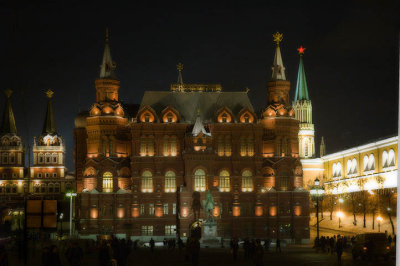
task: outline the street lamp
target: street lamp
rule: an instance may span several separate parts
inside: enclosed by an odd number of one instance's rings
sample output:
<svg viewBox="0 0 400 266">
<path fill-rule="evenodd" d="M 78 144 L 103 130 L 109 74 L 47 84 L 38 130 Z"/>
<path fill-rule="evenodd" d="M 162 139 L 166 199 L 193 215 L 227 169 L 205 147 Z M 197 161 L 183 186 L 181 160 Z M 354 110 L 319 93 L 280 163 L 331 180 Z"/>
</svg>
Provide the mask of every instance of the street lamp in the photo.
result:
<svg viewBox="0 0 400 266">
<path fill-rule="evenodd" d="M 318 178 L 316 178 L 314 182 L 314 186 L 311 187 L 310 193 L 312 197 L 312 199 L 316 201 L 316 208 L 317 226 L 317 238 L 319 241 L 319 199 L 323 197 L 324 191 L 324 190 L 323 186 L 320 186 L 320 182 Z"/>
<path fill-rule="evenodd" d="M 61 223 L 61 239 L 63 235 L 63 227 L 62 229 L 63 223 L 63 213 L 61 213 L 59 219 L 60 217 Z"/>
<path fill-rule="evenodd" d="M 340 227 L 341 219 L 341 218 L 345 217 L 344 216 L 343 212 L 339 211 L 337 214 L 337 215 L 339 219 L 339 229 L 341 226 Z"/>
<path fill-rule="evenodd" d="M 378 232 L 380 232 L 380 225 L 383 220 L 383 219 L 380 215 L 376 218 L 378 222 Z"/>
<path fill-rule="evenodd" d="M 77 196 L 77 193 L 73 192 L 68 192 L 67 194 L 66 192 L 66 196 L 70 198 L 70 229 L 69 232 L 70 230 L 69 234 L 71 238 L 72 235 L 72 203 L 73 197 Z"/>
</svg>

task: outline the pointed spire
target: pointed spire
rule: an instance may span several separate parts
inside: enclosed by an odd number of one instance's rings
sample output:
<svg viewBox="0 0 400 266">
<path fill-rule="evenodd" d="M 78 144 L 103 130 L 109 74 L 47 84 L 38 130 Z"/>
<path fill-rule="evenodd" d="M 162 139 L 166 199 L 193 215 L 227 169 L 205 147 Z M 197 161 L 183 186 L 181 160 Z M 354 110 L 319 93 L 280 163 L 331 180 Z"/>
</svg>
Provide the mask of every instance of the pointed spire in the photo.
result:
<svg viewBox="0 0 400 266">
<path fill-rule="evenodd" d="M 276 44 L 276 50 L 273 64 L 272 71 L 272 80 L 286 80 L 285 73 L 285 68 L 283 64 L 279 43 L 281 42 L 283 38 L 283 34 L 276 32 L 277 33 L 273 34 L 274 41 Z"/>
<path fill-rule="evenodd" d="M 105 42 L 105 46 L 102 63 L 100 67 L 100 78 L 105 78 L 116 79 L 115 72 L 116 67 L 116 63 L 112 60 L 109 43 L 109 31 L 107 27 L 106 29 Z"/>
<path fill-rule="evenodd" d="M 192 131 L 192 135 L 196 137 L 199 133 L 201 133 L 205 135 L 211 136 L 211 134 L 206 131 L 200 116 L 200 110 L 198 107 L 197 112 L 197 117 Z"/>
<path fill-rule="evenodd" d="M 5 105 L 3 116 L 1 131 L 1 134 L 17 134 L 16 123 L 15 125 L 15 120 L 11 104 L 10 99 L 12 92 L 12 90 L 8 89 L 4 91 L 4 92 L 6 96 L 6 100 Z"/>
<path fill-rule="evenodd" d="M 303 61 L 303 56 L 305 48 L 304 49 L 301 45 L 297 50 L 299 51 L 300 59 L 298 73 L 296 89 L 295 96 L 295 101 L 300 100 L 309 100 L 308 91 L 305 73 Z"/>
<path fill-rule="evenodd" d="M 178 63 L 177 67 L 178 73 L 178 77 L 177 84 L 182 85 L 183 85 L 183 80 L 182 75 L 183 65 L 182 63 Z"/>
<path fill-rule="evenodd" d="M 48 103 L 47 108 L 45 121 L 43 127 L 42 134 L 52 134 L 56 133 L 56 130 L 54 116 L 52 105 L 52 97 L 54 93 L 54 92 L 49 89 L 49 90 L 46 91 L 46 95 L 48 98 Z"/>
<path fill-rule="evenodd" d="M 325 145 L 324 138 L 322 135 L 320 146 L 320 157 L 323 157 L 324 156 L 326 152 L 325 151 Z"/>
</svg>

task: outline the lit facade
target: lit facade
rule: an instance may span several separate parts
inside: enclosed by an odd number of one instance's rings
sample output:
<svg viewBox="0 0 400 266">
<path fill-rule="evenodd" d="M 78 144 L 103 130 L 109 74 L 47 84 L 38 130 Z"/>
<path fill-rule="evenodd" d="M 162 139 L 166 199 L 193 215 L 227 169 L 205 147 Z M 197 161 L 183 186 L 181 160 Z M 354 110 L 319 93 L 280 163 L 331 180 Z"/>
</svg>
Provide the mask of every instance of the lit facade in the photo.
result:
<svg viewBox="0 0 400 266">
<path fill-rule="evenodd" d="M 6 102 L 3 116 L 0 140 L 0 192 L 1 206 L 4 211 L 0 214 L 3 223 L 7 220 L 11 222 L 11 230 L 23 228 L 24 199 L 55 199 L 59 201 L 58 208 L 59 213 L 64 212 L 65 221 L 67 221 L 69 214 L 67 205 L 64 201 L 64 192 L 75 188 L 75 180 L 74 176 L 66 174 L 65 163 L 65 147 L 61 137 L 57 134 L 54 121 L 54 117 L 51 97 L 52 99 L 53 92 L 49 90 L 46 94 L 48 98 L 47 110 L 42 133 L 38 139 L 34 138 L 32 149 L 33 155 L 32 166 L 26 168 L 25 161 L 25 149 L 21 140 L 21 137 L 17 135 L 17 130 L 10 99 L 11 91 L 6 89 Z"/>
<path fill-rule="evenodd" d="M 272 70 L 272 78 L 267 87 L 269 94 L 266 107 L 260 115 L 256 114 L 246 92 L 224 92 L 220 84 L 184 84 L 181 73 L 182 65 L 178 65 L 179 75 L 177 83 L 172 84 L 169 91 L 146 91 L 139 106 L 123 106 L 119 100 L 119 82 L 114 73 L 115 64 L 112 60 L 107 36 L 100 76 L 96 81 L 97 100 L 88 113 L 80 113 L 75 119 L 75 161 L 77 170 L 78 214 L 79 235 L 88 237 L 100 234 L 114 234 L 125 237 L 160 238 L 175 236 L 188 237 L 193 223 L 196 195 L 200 195 L 200 203 L 205 197 L 205 191 L 210 190 L 215 202 L 213 214 L 218 224 L 218 237 L 275 237 L 309 241 L 309 221 L 308 192 L 303 189 L 301 164 L 298 155 L 298 122 L 289 103 L 290 82 L 286 80 L 279 45 L 279 38 Z M 206 214 L 201 209 L 199 218 L 205 220 Z"/>
</svg>

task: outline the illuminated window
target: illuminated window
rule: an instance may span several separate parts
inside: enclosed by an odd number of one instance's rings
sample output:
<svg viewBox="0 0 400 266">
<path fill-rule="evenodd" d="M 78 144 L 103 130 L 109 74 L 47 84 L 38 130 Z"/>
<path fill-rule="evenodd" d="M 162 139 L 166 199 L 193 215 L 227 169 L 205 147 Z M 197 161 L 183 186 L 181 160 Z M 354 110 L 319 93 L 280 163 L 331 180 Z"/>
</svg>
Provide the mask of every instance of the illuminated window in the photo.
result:
<svg viewBox="0 0 400 266">
<path fill-rule="evenodd" d="M 176 233 L 176 225 L 165 225 L 165 235 L 168 236 L 174 236 Z"/>
<path fill-rule="evenodd" d="M 40 187 L 37 183 L 37 185 L 35 185 L 34 190 L 35 193 L 39 193 L 40 191 Z"/>
<path fill-rule="evenodd" d="M 308 139 L 305 139 L 304 144 L 304 156 L 307 157 L 309 153 L 308 151 L 309 147 L 309 144 Z"/>
<path fill-rule="evenodd" d="M 57 154 L 53 154 L 52 157 L 53 159 L 53 163 L 57 163 Z"/>
<path fill-rule="evenodd" d="M 145 123 L 146 122 L 150 122 L 150 114 L 146 113 L 144 116 Z"/>
<path fill-rule="evenodd" d="M 165 192 L 175 192 L 176 190 L 176 177 L 174 172 L 172 171 L 167 171 L 165 175 Z"/>
<path fill-rule="evenodd" d="M 389 164 L 388 166 L 390 167 L 395 166 L 395 153 L 393 149 L 390 149 L 389 151 L 388 160 Z"/>
<path fill-rule="evenodd" d="M 285 176 L 281 176 L 279 179 L 280 183 L 280 187 L 281 191 L 287 191 L 288 189 L 289 178 Z"/>
<path fill-rule="evenodd" d="M 113 190 L 113 176 L 111 172 L 105 172 L 103 175 L 103 192 L 112 192 Z"/>
<path fill-rule="evenodd" d="M 149 215 L 154 215 L 155 213 L 155 209 L 154 204 L 150 203 L 152 204 L 149 204 Z"/>
<path fill-rule="evenodd" d="M 50 174 L 49 176 L 49 173 L 45 173 L 45 178 L 49 178 Z"/>
<path fill-rule="evenodd" d="M 245 192 L 249 192 L 253 191 L 253 181 L 252 172 L 248 170 L 244 170 L 242 174 L 242 191 Z"/>
<path fill-rule="evenodd" d="M 149 171 L 144 171 L 142 174 L 142 192 L 153 192 L 153 184 L 152 173 Z"/>
<path fill-rule="evenodd" d="M 146 236 L 152 236 L 153 234 L 153 226 L 149 225 L 144 225 L 146 226 L 141 226 L 141 235 Z"/>
<path fill-rule="evenodd" d="M 37 174 L 38 178 L 42 178 L 42 173 L 39 173 Z"/>
<path fill-rule="evenodd" d="M 173 203 L 172 206 L 172 214 L 175 215 L 176 215 L 176 203 Z"/>
<path fill-rule="evenodd" d="M 140 215 L 144 215 L 145 213 L 145 205 L 144 204 L 140 204 Z"/>
<path fill-rule="evenodd" d="M 154 140 L 153 136 L 142 136 L 140 140 L 140 155 L 143 156 L 154 156 Z"/>
<path fill-rule="evenodd" d="M 244 119 L 245 123 L 249 123 L 250 119 L 249 113 L 248 115 L 247 112 L 244 116 Z"/>
<path fill-rule="evenodd" d="M 176 136 L 170 136 L 172 137 L 166 136 L 165 136 L 163 140 L 163 155 L 166 156 L 176 156 L 177 154 L 177 145 Z"/>
<path fill-rule="evenodd" d="M 219 179 L 219 188 L 220 192 L 229 192 L 230 190 L 230 179 L 229 172 L 225 170 L 224 170 L 220 172 Z"/>
<path fill-rule="evenodd" d="M 201 169 L 197 169 L 195 172 L 194 181 L 194 190 L 197 191 L 205 191 L 206 189 L 206 181 L 205 174 L 204 170 Z"/>
<path fill-rule="evenodd" d="M 222 122 L 225 123 L 227 122 L 228 115 L 225 113 L 222 115 Z"/>
<path fill-rule="evenodd" d="M 166 117 L 167 117 L 167 122 L 171 123 L 172 121 L 173 123 L 173 117 L 172 113 L 168 113 Z"/>
<path fill-rule="evenodd" d="M 225 156 L 231 156 L 231 136 L 229 135 L 228 134 L 225 138 Z"/>
<path fill-rule="evenodd" d="M 219 136 L 218 138 L 218 142 L 217 146 L 218 145 L 217 149 L 218 153 L 218 156 L 224 156 L 224 143 L 223 136 Z"/>
<path fill-rule="evenodd" d="M 57 177 L 57 173 L 53 173 L 53 178 L 56 178 Z"/>
<path fill-rule="evenodd" d="M 164 203 L 163 206 L 163 213 L 164 215 L 168 215 L 169 211 L 169 207 L 168 203 Z"/>
<path fill-rule="evenodd" d="M 170 155 L 172 156 L 176 156 L 177 154 L 177 143 L 176 136 L 172 136 L 170 139 Z"/>
<path fill-rule="evenodd" d="M 279 139 L 277 141 L 277 156 L 281 156 L 282 154 L 282 141 L 283 140 Z"/>
<path fill-rule="evenodd" d="M 251 136 L 250 136 L 247 141 L 247 155 L 249 156 L 253 156 L 254 154 L 254 138 Z"/>
</svg>

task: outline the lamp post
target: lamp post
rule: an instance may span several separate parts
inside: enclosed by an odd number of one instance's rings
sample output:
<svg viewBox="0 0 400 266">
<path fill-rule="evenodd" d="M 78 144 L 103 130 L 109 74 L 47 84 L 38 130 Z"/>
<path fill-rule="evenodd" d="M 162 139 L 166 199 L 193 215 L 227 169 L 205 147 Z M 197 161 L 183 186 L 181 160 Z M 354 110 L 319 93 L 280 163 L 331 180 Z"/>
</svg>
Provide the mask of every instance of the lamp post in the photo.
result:
<svg viewBox="0 0 400 266">
<path fill-rule="evenodd" d="M 320 182 L 318 178 L 316 178 L 314 182 L 314 187 L 313 185 L 311 189 L 310 192 L 312 199 L 316 201 L 316 208 L 317 226 L 317 238 L 319 241 L 319 199 L 323 197 L 324 191 L 324 190 L 323 186 L 320 186 Z"/>
<path fill-rule="evenodd" d="M 341 218 L 345 217 L 344 216 L 343 212 L 339 211 L 337 214 L 337 215 L 339 219 L 339 229 L 341 227 L 340 222 L 341 224 Z"/>
<path fill-rule="evenodd" d="M 70 226 L 69 235 L 71 238 L 72 234 L 72 203 L 73 197 L 76 197 L 77 195 L 77 193 L 73 192 L 70 192 L 66 193 L 66 196 L 70 198 Z"/>
<path fill-rule="evenodd" d="M 380 215 L 376 218 L 378 222 L 378 232 L 380 232 L 380 225 L 383 220 L 383 219 Z"/>
<path fill-rule="evenodd" d="M 62 228 L 63 224 L 63 213 L 61 213 L 59 219 L 60 217 L 61 223 L 61 233 L 60 234 L 62 239 L 63 233 L 63 226 Z"/>
</svg>

